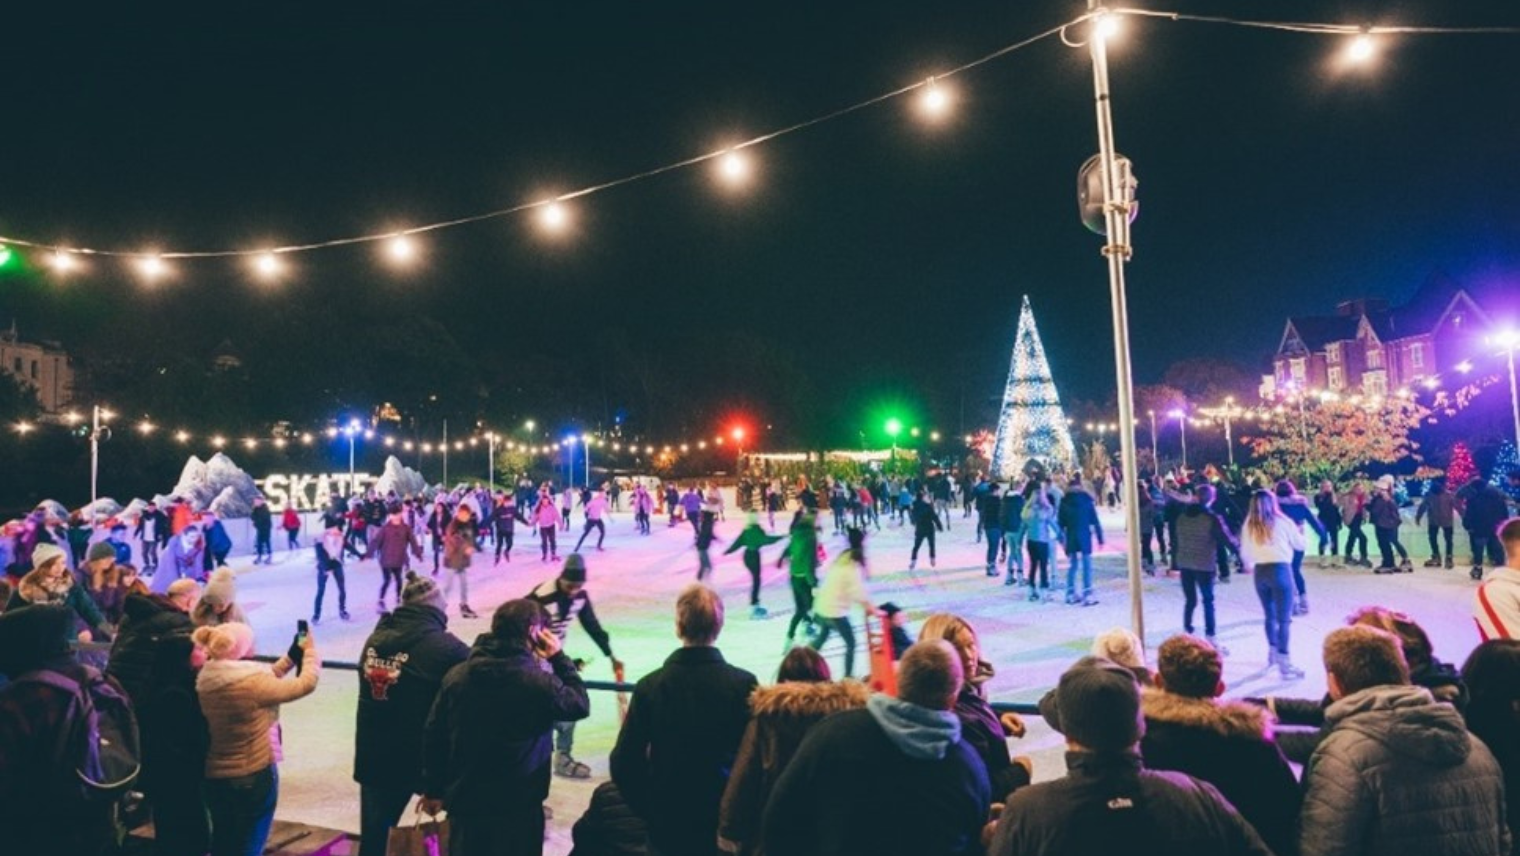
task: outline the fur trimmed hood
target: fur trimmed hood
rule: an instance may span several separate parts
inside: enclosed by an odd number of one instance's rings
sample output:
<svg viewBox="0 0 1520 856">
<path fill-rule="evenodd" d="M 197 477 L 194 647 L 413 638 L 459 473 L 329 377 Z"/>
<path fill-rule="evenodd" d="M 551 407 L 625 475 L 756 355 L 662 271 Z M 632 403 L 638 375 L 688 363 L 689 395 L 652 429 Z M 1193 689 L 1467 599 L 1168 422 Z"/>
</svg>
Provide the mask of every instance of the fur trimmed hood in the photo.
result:
<svg viewBox="0 0 1520 856">
<path fill-rule="evenodd" d="M 47 603 L 62 604 L 67 599 L 70 589 L 76 584 L 72 573 L 66 572 L 56 579 L 50 579 L 39 570 L 33 570 L 22 577 L 17 586 L 17 593 L 25 601 L 32 604 L 43 604 Z"/>
<path fill-rule="evenodd" d="M 756 718 L 818 718 L 846 710 L 864 707 L 870 695 L 870 690 L 864 683 L 847 680 L 839 682 L 790 682 L 757 688 L 750 697 L 750 709 Z"/>
<path fill-rule="evenodd" d="M 1272 740 L 1274 720 L 1265 708 L 1243 702 L 1191 698 L 1147 687 L 1142 694 L 1142 713 L 1147 720 L 1192 728 L 1205 729 L 1226 737 L 1247 737 Z"/>
</svg>

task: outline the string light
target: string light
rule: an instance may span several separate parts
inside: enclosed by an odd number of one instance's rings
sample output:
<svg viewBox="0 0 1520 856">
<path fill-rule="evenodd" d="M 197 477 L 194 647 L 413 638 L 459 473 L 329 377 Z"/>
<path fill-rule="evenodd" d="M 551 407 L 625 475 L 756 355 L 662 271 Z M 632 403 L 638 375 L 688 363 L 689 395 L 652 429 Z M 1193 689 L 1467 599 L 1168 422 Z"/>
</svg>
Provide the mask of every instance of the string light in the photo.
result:
<svg viewBox="0 0 1520 856">
<path fill-rule="evenodd" d="M 385 245 L 386 254 L 392 262 L 402 265 L 407 265 L 414 261 L 418 252 L 416 243 L 410 235 L 395 235 L 388 239 Z"/>
<path fill-rule="evenodd" d="M 950 97 L 946 89 L 933 77 L 929 77 L 923 86 L 923 92 L 920 98 L 921 111 L 928 117 L 932 119 L 938 119 L 948 112 Z"/>
<path fill-rule="evenodd" d="M 175 432 L 175 440 L 181 443 L 187 443 L 190 439 L 190 434 L 183 430 Z"/>
<path fill-rule="evenodd" d="M 154 426 L 151 422 L 144 420 L 137 425 L 137 429 L 142 435 L 147 435 L 154 431 L 156 426 Z"/>
<path fill-rule="evenodd" d="M 254 264 L 255 271 L 265 279 L 271 279 L 275 277 L 281 272 L 282 266 L 281 262 L 275 253 L 266 251 L 255 257 Z"/>
<path fill-rule="evenodd" d="M 1433 35 L 1520 34 L 1520 27 L 1430 27 L 1396 26 L 1362 27 L 1348 24 L 1283 22 L 1183 14 L 1176 12 L 1129 8 L 1095 10 L 962 64 L 924 82 L 909 84 L 762 134 L 721 151 L 695 155 L 569 192 L 552 202 L 529 202 L 409 228 L 405 234 L 387 233 L 354 235 L 260 250 L 220 249 L 164 252 L 146 257 L 139 251 L 77 248 L 0 235 L 0 253 L 10 254 L 9 245 L 55 253 L 54 265 L 61 273 L 73 263 L 64 259 L 76 253 L 133 259 L 150 280 L 168 272 L 165 259 L 258 258 L 268 255 L 318 250 L 367 243 L 382 243 L 390 260 L 402 265 L 414 261 L 418 251 L 411 235 L 472 224 L 538 209 L 544 226 L 555 231 L 566 227 L 569 218 L 562 201 L 634 183 L 716 159 L 720 173 L 733 181 L 748 170 L 740 168 L 736 150 L 774 140 L 920 90 L 920 108 L 931 118 L 947 112 L 953 99 L 941 81 L 1058 35 L 1071 46 L 1079 46 L 1065 37 L 1067 29 L 1090 21 L 1098 38 L 1111 39 L 1121 28 L 1120 16 L 1129 15 L 1164 19 L 1175 22 L 1208 23 L 1318 35 L 1353 37 L 1346 50 L 1351 61 L 1366 62 L 1376 54 L 1375 37 L 1391 34 Z M 264 261 L 254 261 L 256 272 L 272 276 Z"/>
<path fill-rule="evenodd" d="M 744 183 L 749 176 L 750 166 L 747 156 L 742 152 L 731 150 L 718 159 L 718 170 L 721 177 L 730 185 L 739 185 Z"/>
<path fill-rule="evenodd" d="M 56 250 L 49 257 L 49 262 L 53 270 L 60 275 L 68 274 L 76 269 L 78 265 L 76 257 L 72 254 L 61 250 Z"/>
<path fill-rule="evenodd" d="M 24 421 L 15 424 L 15 428 L 18 433 L 22 435 L 25 435 L 34 430 L 36 426 Z"/>
<path fill-rule="evenodd" d="M 138 268 L 143 277 L 151 282 L 163 277 L 167 272 L 167 263 L 158 255 L 147 255 L 139 258 Z"/>
<path fill-rule="evenodd" d="M 540 223 L 548 230 L 552 232 L 558 232 L 564 229 L 568 221 L 568 213 L 564 204 L 556 200 L 543 205 L 539 215 Z"/>
<path fill-rule="evenodd" d="M 1373 58 L 1376 52 L 1376 43 L 1370 34 L 1364 32 L 1353 37 L 1346 47 L 1346 57 L 1352 64 L 1365 64 Z"/>
</svg>

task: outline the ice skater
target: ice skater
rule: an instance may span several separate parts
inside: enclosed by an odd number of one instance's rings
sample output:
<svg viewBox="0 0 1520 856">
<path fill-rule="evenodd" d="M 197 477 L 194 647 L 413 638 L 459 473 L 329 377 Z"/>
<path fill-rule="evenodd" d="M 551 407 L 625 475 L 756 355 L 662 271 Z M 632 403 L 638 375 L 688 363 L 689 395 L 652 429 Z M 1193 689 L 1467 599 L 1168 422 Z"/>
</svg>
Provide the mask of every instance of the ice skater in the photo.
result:
<svg viewBox="0 0 1520 856">
<path fill-rule="evenodd" d="M 784 536 L 769 535 L 761 526 L 757 512 L 748 512 L 746 526 L 723 555 L 731 554 L 742 548 L 744 551 L 742 560 L 751 577 L 750 605 L 752 619 L 765 618 L 769 613 L 760 603 L 761 571 L 761 548 L 782 541 Z"/>
</svg>

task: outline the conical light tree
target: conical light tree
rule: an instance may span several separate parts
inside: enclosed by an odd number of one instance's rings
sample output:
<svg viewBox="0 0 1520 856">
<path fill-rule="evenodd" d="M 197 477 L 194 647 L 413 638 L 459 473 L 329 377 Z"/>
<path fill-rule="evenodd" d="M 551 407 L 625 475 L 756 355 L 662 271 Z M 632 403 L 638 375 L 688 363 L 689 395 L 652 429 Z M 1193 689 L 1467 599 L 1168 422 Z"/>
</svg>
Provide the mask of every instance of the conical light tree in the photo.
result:
<svg viewBox="0 0 1520 856">
<path fill-rule="evenodd" d="M 1035 462 L 1047 469 L 1069 469 L 1075 462 L 1075 448 L 1035 323 L 1027 294 L 1023 299 L 1007 384 L 1003 399 L 991 465 L 993 478 L 1012 479 L 1024 472 L 1030 462 Z"/>
</svg>

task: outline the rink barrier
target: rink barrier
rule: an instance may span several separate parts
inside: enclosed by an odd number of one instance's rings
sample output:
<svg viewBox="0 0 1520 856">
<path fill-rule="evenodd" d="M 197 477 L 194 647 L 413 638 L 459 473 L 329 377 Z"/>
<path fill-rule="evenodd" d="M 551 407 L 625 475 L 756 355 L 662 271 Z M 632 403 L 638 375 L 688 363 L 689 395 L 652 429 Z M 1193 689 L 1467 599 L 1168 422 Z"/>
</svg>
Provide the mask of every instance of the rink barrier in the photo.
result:
<svg viewBox="0 0 1520 856">
<path fill-rule="evenodd" d="M 1005 702 L 991 702 L 991 706 L 996 713 L 1000 714 L 1012 712 L 1024 716 L 1040 716 L 1038 706 L 1033 703 Z M 589 690 L 620 693 L 630 693 L 636 688 L 634 683 L 596 680 L 584 680 L 583 684 Z M 356 672 L 360 670 L 359 664 L 347 661 L 325 660 L 320 662 L 324 669 Z M 276 663 L 281 657 L 268 655 L 254 655 L 248 659 L 260 662 Z"/>
</svg>

